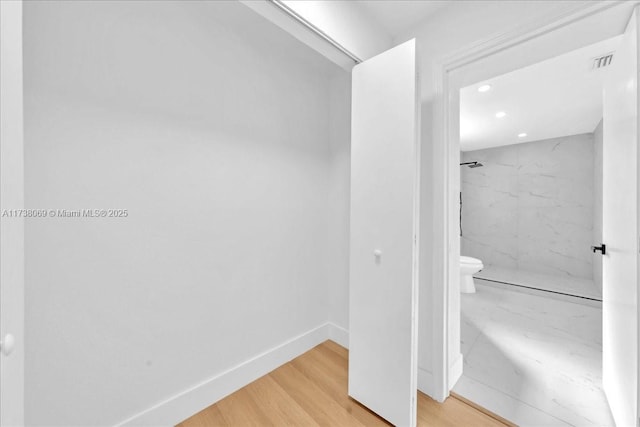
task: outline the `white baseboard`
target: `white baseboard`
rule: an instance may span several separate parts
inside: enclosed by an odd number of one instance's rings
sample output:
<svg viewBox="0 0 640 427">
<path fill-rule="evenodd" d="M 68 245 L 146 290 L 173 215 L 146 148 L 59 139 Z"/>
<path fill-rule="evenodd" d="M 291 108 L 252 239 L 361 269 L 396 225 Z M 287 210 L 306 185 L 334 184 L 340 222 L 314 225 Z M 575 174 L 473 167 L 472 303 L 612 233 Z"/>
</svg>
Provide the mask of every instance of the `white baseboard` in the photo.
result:
<svg viewBox="0 0 640 427">
<path fill-rule="evenodd" d="M 348 349 L 349 343 L 349 331 L 331 322 L 330 321 L 264 352 L 169 398 L 117 424 L 117 426 L 173 426 L 214 403 L 325 341 L 329 339 Z M 429 396 L 435 396 L 432 373 L 419 367 L 418 372 L 418 389 Z M 462 354 L 452 367 L 450 378 L 455 378 L 454 384 L 462 373 Z"/>
<path fill-rule="evenodd" d="M 419 367 L 418 370 L 418 390 L 421 392 L 434 399 L 436 395 L 436 391 L 434 386 L 434 382 L 433 375 L 431 372 Z"/>
<path fill-rule="evenodd" d="M 430 397 L 436 400 L 439 400 L 435 397 L 439 394 L 435 388 L 435 386 L 432 372 L 431 372 L 419 367 L 418 370 L 418 390 Z M 454 363 L 450 366 L 449 373 L 449 390 L 451 390 L 461 377 L 463 372 L 463 357 L 461 353 Z"/>
<path fill-rule="evenodd" d="M 449 385 L 448 383 L 449 390 L 453 389 L 453 388 L 458 381 L 462 375 L 463 371 L 463 355 L 459 354 L 455 362 L 450 366 L 449 373 Z"/>
<path fill-rule="evenodd" d="M 175 395 L 117 424 L 119 426 L 173 426 L 230 394 L 291 360 L 330 338 L 343 345 L 339 340 L 348 343 L 348 339 L 344 340 L 346 331 L 330 323 L 325 323 L 245 361 L 240 364 Z M 331 338 L 332 332 L 335 338 Z"/>
<path fill-rule="evenodd" d="M 347 349 L 349 348 L 349 331 L 333 323 L 329 322 L 328 325 L 329 339 L 337 343 L 343 347 Z"/>
</svg>

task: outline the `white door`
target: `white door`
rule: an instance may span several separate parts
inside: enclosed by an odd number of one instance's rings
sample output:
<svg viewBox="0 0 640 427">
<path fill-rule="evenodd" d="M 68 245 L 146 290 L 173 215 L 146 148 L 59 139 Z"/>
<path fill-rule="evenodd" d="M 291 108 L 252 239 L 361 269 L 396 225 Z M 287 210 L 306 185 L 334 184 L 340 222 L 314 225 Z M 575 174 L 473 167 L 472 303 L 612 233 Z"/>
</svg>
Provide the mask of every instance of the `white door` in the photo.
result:
<svg viewBox="0 0 640 427">
<path fill-rule="evenodd" d="M 354 67 L 352 79 L 351 192 L 350 242 L 349 395 L 395 425 L 412 426 L 416 421 L 417 365 L 417 231 L 418 215 L 419 101 L 415 41 L 411 40 Z"/>
<path fill-rule="evenodd" d="M 0 422 L 1 426 L 16 426 L 24 424 L 23 415 L 24 352 L 23 339 L 24 308 L 23 301 L 24 266 L 23 219 L 14 215 L 0 215 L 0 342 Z M 0 212 L 4 213 L 5 209 L 17 210 L 23 208 L 23 133 L 22 104 L 22 1 L 0 1 Z"/>
<path fill-rule="evenodd" d="M 636 426 L 637 415 L 638 357 L 638 192 L 637 164 L 638 160 L 638 28 L 637 8 L 629 21 L 622 41 L 614 56 L 612 64 L 608 70 L 604 93 L 603 122 L 604 139 L 603 152 L 603 241 L 606 245 L 606 254 L 603 258 L 603 379 L 605 391 L 617 426 Z"/>
</svg>

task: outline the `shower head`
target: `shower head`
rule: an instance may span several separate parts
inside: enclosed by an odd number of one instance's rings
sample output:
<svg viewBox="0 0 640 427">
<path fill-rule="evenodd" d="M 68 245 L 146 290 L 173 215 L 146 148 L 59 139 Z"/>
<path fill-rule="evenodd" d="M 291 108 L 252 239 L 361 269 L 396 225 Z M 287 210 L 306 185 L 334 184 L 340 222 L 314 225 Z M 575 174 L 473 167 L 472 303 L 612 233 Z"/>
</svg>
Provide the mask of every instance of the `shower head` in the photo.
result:
<svg viewBox="0 0 640 427">
<path fill-rule="evenodd" d="M 472 161 L 474 162 L 468 162 L 460 163 L 460 166 L 467 166 L 470 168 L 475 168 L 484 166 L 483 164 L 476 161 Z"/>
</svg>

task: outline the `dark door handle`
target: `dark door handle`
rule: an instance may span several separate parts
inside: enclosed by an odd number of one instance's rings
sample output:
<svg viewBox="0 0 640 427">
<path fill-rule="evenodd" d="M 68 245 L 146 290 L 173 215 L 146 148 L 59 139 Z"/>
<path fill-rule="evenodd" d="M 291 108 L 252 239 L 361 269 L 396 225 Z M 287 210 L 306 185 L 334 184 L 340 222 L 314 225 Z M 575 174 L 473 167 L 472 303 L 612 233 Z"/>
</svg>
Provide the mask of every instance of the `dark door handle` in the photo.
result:
<svg viewBox="0 0 640 427">
<path fill-rule="evenodd" d="M 591 249 L 594 254 L 596 251 L 600 251 L 602 256 L 606 254 L 606 246 L 605 244 L 601 244 L 601 246 L 591 246 Z"/>
</svg>

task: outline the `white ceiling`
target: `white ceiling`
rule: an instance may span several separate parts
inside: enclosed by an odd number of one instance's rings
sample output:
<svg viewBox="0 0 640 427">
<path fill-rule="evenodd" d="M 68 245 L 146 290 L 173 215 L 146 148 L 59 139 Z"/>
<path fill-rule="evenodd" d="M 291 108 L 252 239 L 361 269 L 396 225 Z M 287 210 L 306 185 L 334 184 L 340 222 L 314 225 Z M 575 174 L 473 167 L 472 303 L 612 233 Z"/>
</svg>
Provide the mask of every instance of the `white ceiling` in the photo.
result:
<svg viewBox="0 0 640 427">
<path fill-rule="evenodd" d="M 461 98 L 460 137 L 462 151 L 467 151 L 592 132 L 602 117 L 602 100 L 603 80 L 608 68 L 592 69 L 592 62 L 595 57 L 614 51 L 620 40 L 619 36 L 533 65 L 462 89 L 460 94 Z M 483 84 L 489 84 L 493 87 L 487 92 L 481 93 L 476 89 Z M 506 116 L 500 120 L 495 116 L 498 111 L 506 111 Z M 519 138 L 519 133 L 526 133 L 527 137 Z"/>
<path fill-rule="evenodd" d="M 396 37 L 403 32 L 429 17 L 447 5 L 450 1 L 424 0 L 356 0 L 355 2 L 364 9 L 369 16 L 373 19 L 392 37 Z"/>
</svg>

